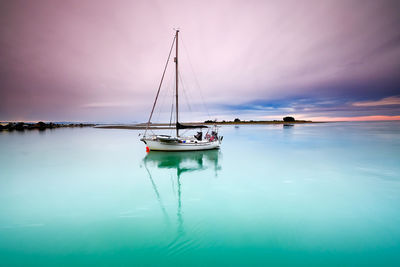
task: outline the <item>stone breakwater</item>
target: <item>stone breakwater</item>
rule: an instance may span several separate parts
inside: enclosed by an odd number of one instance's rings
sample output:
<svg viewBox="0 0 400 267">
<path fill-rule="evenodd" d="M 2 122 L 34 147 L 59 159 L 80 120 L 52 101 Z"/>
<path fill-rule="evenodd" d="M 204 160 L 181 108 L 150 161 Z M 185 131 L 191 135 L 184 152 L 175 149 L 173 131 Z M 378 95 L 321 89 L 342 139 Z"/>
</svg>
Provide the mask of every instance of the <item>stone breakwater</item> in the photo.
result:
<svg viewBox="0 0 400 267">
<path fill-rule="evenodd" d="M 15 123 L 11 122 L 5 125 L 0 125 L 0 131 L 5 130 L 11 131 L 38 130 L 42 130 L 59 128 L 66 127 L 91 127 L 95 125 L 93 124 L 77 123 L 64 124 L 60 123 L 56 123 L 50 122 L 51 123 L 46 123 L 39 121 L 41 122 L 35 123 L 29 123 L 21 122 Z"/>
</svg>

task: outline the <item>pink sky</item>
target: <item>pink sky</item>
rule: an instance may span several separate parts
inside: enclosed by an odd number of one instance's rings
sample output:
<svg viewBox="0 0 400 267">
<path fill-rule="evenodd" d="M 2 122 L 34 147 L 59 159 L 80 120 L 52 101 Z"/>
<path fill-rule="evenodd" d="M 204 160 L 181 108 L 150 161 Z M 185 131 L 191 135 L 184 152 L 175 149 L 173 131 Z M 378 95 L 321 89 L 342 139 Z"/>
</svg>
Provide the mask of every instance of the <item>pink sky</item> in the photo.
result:
<svg viewBox="0 0 400 267">
<path fill-rule="evenodd" d="M 182 111 L 189 111 L 184 101 L 188 98 L 194 111 L 182 119 L 189 120 L 246 118 L 251 119 L 273 118 L 278 119 L 289 114 L 299 118 L 320 118 L 326 120 L 350 120 L 367 118 L 380 119 L 388 118 L 400 119 L 400 26 L 400 1 L 126 1 L 1 1 L 0 32 L 0 120 L 92 121 L 119 122 L 145 121 L 149 113 L 173 35 L 173 27 L 180 27 L 182 36 L 181 55 L 182 75 L 185 83 L 186 97 L 182 96 Z M 198 82 L 209 113 L 201 111 L 202 104 Z M 168 73 L 165 91 L 169 90 L 171 74 Z M 169 109 L 160 107 L 161 113 L 167 115 Z M 194 78 L 191 67 L 196 71 Z"/>
</svg>

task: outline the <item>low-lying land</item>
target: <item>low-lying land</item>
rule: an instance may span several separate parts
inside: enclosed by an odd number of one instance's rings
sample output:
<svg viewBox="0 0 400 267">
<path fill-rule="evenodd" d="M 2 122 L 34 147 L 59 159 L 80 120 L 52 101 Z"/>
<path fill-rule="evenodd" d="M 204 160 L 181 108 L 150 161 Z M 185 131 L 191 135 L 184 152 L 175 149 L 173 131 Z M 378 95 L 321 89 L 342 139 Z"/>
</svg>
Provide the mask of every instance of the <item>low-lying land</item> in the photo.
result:
<svg viewBox="0 0 400 267">
<path fill-rule="evenodd" d="M 317 123 L 321 122 L 316 122 L 303 120 L 287 121 L 280 121 L 276 120 L 272 121 L 254 121 L 207 121 L 203 123 L 199 122 L 183 123 L 190 125 L 253 125 L 274 124 L 291 125 L 296 124 Z M 118 129 L 128 129 L 139 130 L 146 129 L 146 123 L 140 123 L 142 124 L 124 125 L 96 125 L 95 128 Z M 167 123 L 153 123 L 149 125 L 149 129 L 175 129 L 175 125 L 170 125 Z"/>
<path fill-rule="evenodd" d="M 142 130 L 147 128 L 147 123 L 131 124 L 109 125 L 86 123 L 52 123 L 54 122 L 46 123 L 43 122 L 33 123 L 20 122 L 16 123 L 10 122 L 6 123 L 0 124 L 0 130 L 11 131 L 38 130 L 42 130 L 59 128 L 70 127 L 91 127 L 109 129 L 125 129 Z M 282 120 L 266 121 L 255 121 L 251 120 L 249 121 L 206 121 L 202 123 L 198 122 L 184 123 L 190 125 L 246 125 L 278 124 L 289 125 L 297 124 L 314 123 L 321 123 L 317 122 L 303 120 L 287 121 Z M 151 123 L 148 129 L 175 129 L 175 125 L 171 125 L 167 123 Z"/>
<path fill-rule="evenodd" d="M 226 121 L 218 122 L 207 121 L 204 123 L 202 124 L 210 124 L 225 125 L 229 125 L 234 124 L 232 125 L 249 124 L 294 124 L 313 123 L 319 123 L 317 122 L 303 120 L 285 121 L 276 120 L 270 121 L 255 121 L 251 120 L 249 121 Z"/>
</svg>

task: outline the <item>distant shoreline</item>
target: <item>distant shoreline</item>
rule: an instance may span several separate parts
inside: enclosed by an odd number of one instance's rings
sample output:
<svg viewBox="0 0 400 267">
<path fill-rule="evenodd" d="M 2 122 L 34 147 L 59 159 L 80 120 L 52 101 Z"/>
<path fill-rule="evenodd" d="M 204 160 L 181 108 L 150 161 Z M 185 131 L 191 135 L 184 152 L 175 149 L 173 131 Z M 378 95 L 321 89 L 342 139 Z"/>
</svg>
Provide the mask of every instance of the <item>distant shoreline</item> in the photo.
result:
<svg viewBox="0 0 400 267">
<path fill-rule="evenodd" d="M 206 126 L 215 125 L 277 125 L 281 124 L 284 125 L 303 124 L 322 123 L 326 122 L 321 122 L 305 121 L 301 120 L 299 121 L 286 122 L 284 121 L 249 121 L 231 122 L 233 121 L 225 122 L 215 122 L 209 123 L 211 122 L 203 123 L 197 122 L 187 123 L 183 124 L 198 125 L 208 125 Z M 130 125 L 98 125 L 94 126 L 95 128 L 110 129 L 123 129 L 142 130 L 147 128 L 147 126 L 144 122 L 140 124 Z M 167 123 L 151 123 L 148 129 L 175 129 L 175 126 L 171 126 Z"/>
<path fill-rule="evenodd" d="M 87 127 L 91 127 L 103 129 L 123 129 L 140 130 L 144 130 L 148 127 L 146 123 L 130 124 L 110 124 L 78 123 L 55 123 L 51 122 L 47 123 L 42 122 L 34 123 L 21 122 L 15 123 L 10 122 L 6 124 L 0 124 L 0 131 L 13 131 L 36 130 L 42 130 L 60 128 Z M 233 121 L 202 122 L 195 122 L 183 123 L 190 125 L 205 125 L 209 126 L 216 125 L 280 125 L 278 124 L 287 125 L 301 124 L 322 123 L 327 123 L 325 122 L 317 122 L 301 120 L 292 121 L 288 122 L 274 120 L 276 121 Z M 172 126 L 168 123 L 151 123 L 148 129 L 157 129 L 161 130 L 166 129 L 175 129 L 175 126 Z"/>
<path fill-rule="evenodd" d="M 36 123 L 32 122 L 0 122 L 0 131 L 23 131 L 38 130 L 42 131 L 47 129 L 66 128 L 75 128 L 90 127 L 102 129 L 117 129 L 140 130 L 144 130 L 148 127 L 146 123 L 129 124 L 107 124 L 85 123 L 81 123 L 47 122 L 48 123 L 40 122 Z M 221 126 L 226 125 L 275 125 L 292 126 L 296 124 L 319 124 L 324 123 L 347 122 L 345 121 L 308 121 L 304 120 L 286 121 L 281 120 L 267 121 L 253 121 L 237 121 L 195 122 L 191 122 L 183 123 L 183 125 L 204 125 L 208 126 L 217 125 Z M 151 130 L 162 130 L 175 129 L 174 125 L 172 126 L 168 123 L 151 123 L 148 129 Z M 353 120 L 348 122 L 354 122 Z"/>
</svg>

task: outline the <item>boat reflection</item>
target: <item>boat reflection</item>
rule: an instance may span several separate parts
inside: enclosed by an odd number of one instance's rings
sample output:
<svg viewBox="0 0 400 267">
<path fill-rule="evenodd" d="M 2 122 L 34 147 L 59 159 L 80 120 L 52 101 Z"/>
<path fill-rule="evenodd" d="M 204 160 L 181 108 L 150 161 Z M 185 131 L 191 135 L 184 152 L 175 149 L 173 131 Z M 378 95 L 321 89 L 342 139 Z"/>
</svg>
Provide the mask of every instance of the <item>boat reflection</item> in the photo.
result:
<svg viewBox="0 0 400 267">
<path fill-rule="evenodd" d="M 221 168 L 219 165 L 218 159 L 220 152 L 219 150 L 207 150 L 203 151 L 196 151 L 178 152 L 174 152 L 152 151 L 147 154 L 143 160 L 145 165 L 150 164 L 154 164 L 157 168 L 164 169 L 176 169 L 177 173 L 177 176 L 179 176 L 183 173 L 188 172 L 204 170 L 210 168 L 212 165 L 215 171 L 215 175 L 217 176 L 217 171 Z"/>
<path fill-rule="evenodd" d="M 150 170 L 155 167 L 158 169 L 175 169 L 176 171 L 177 190 L 175 192 L 178 201 L 177 206 L 178 237 L 182 236 L 183 232 L 182 201 L 182 185 L 181 180 L 182 174 L 198 171 L 203 171 L 211 168 L 214 169 L 215 177 L 217 177 L 217 173 L 222 168 L 219 164 L 220 150 L 206 150 L 204 151 L 169 152 L 155 151 L 150 152 L 143 158 L 143 164 L 147 172 L 154 191 L 166 221 L 169 222 L 169 217 L 163 203 L 157 186 L 153 178 L 152 172 Z"/>
</svg>

